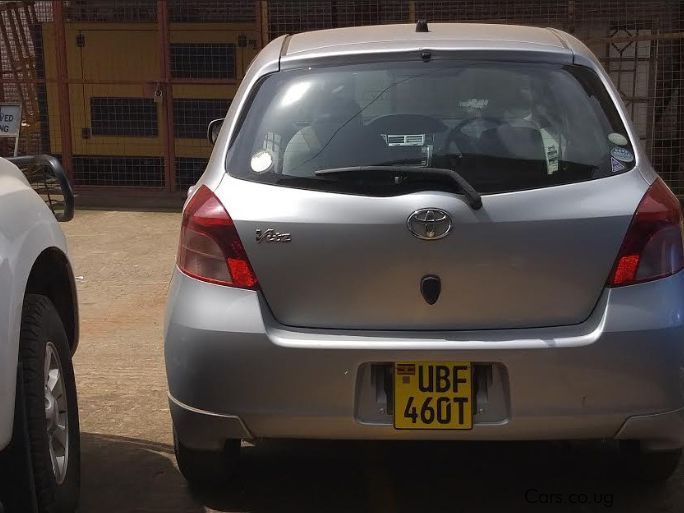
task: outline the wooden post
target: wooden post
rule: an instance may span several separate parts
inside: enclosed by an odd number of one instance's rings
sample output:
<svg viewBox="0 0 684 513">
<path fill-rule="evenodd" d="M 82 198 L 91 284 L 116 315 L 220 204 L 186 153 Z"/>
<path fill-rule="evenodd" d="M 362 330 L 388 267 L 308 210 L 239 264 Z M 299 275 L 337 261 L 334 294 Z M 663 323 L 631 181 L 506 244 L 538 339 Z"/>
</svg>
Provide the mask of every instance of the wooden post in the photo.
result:
<svg viewBox="0 0 684 513">
<path fill-rule="evenodd" d="M 576 29 L 576 0 L 568 0 L 568 16 L 566 24 L 567 30 L 569 33 L 574 34 Z"/>
<path fill-rule="evenodd" d="M 55 43 L 57 70 L 57 82 L 59 109 L 62 162 L 63 166 L 72 182 L 74 177 L 72 145 L 72 136 L 69 87 L 68 80 L 69 80 L 67 58 L 67 51 L 65 29 L 65 21 L 63 13 L 63 2 L 60 0 L 53 0 L 52 4 L 53 12 L 53 20 L 55 31 Z"/>
<path fill-rule="evenodd" d="M 161 132 L 163 140 L 165 167 L 165 181 L 168 191 L 172 193 L 176 191 L 175 158 L 175 145 L 173 99 L 173 88 L 171 82 L 170 51 L 170 34 L 168 5 L 166 0 L 157 0 L 157 16 L 159 35 L 160 73 L 161 78 L 159 85 L 162 95 L 162 110 L 165 123 L 161 123 Z"/>
<path fill-rule="evenodd" d="M 676 131 L 678 153 L 680 157 L 684 154 L 684 100 L 681 87 L 680 87 L 678 101 L 678 107 Z M 677 58 L 676 61 L 679 66 L 678 74 L 680 85 L 684 80 L 684 34 L 682 34 L 678 41 L 674 41 L 672 46 L 677 47 L 676 54 Z M 680 3 L 679 8 L 677 28 L 678 31 L 684 31 L 684 7 Z M 684 158 L 678 158 L 678 168 L 676 178 L 678 182 L 684 178 Z M 684 196 L 684 191 L 678 188 L 677 192 L 681 197 Z"/>
<path fill-rule="evenodd" d="M 256 2 L 257 6 L 257 26 L 259 33 L 259 40 L 260 48 L 262 48 L 268 44 L 269 40 L 269 31 L 268 8 L 268 4 L 266 0 L 259 0 Z"/>
</svg>

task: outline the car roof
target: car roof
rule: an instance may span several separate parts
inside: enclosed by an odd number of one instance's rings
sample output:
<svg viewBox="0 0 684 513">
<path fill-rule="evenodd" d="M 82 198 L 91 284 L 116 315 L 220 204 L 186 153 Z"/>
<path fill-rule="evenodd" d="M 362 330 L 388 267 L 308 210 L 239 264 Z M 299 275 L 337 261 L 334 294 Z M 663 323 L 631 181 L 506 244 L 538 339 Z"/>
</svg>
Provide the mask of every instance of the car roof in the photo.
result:
<svg viewBox="0 0 684 513">
<path fill-rule="evenodd" d="M 438 50 L 494 50 L 541 51 L 545 53 L 572 54 L 558 31 L 549 28 L 509 25 L 465 23 L 428 23 L 428 32 L 416 32 L 416 24 L 401 24 L 342 28 L 299 33 L 288 37 L 280 56 L 285 60 L 297 60 L 309 57 L 382 52 L 398 52 L 424 48 Z"/>
</svg>

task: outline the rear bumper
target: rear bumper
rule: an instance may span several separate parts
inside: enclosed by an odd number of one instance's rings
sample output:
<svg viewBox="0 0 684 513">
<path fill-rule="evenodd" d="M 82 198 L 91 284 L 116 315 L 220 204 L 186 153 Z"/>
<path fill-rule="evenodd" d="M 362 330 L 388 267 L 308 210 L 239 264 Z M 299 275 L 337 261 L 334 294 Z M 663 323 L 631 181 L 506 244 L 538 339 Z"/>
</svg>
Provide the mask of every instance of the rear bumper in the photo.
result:
<svg viewBox="0 0 684 513">
<path fill-rule="evenodd" d="M 629 440 L 642 440 L 646 442 L 647 447 L 653 450 L 664 450 L 676 448 L 680 448 L 684 446 L 684 407 L 674 411 L 650 415 L 639 415 L 628 418 L 615 436 L 616 439 Z"/>
<path fill-rule="evenodd" d="M 575 419 L 556 419 L 553 425 L 546 424 L 540 419 L 527 419 L 515 424 L 515 429 L 510 429 L 510 423 L 483 429 L 479 425 L 477 435 L 463 436 L 454 436 L 455 432 L 398 431 L 386 426 L 345 426 L 349 420 L 331 418 L 321 419 L 284 417 L 273 421 L 276 426 L 274 432 L 283 432 L 283 423 L 294 426 L 289 430 L 291 434 L 271 435 L 283 438 L 326 438 L 331 439 L 350 438 L 365 439 L 490 440 L 494 441 L 614 438 L 618 440 L 643 440 L 646 448 L 652 450 L 666 450 L 684 447 L 684 408 L 674 411 L 650 415 L 629 417 L 614 435 L 599 436 L 606 431 L 598 424 Z M 226 439 L 255 439 L 254 435 L 247 427 L 240 417 L 232 415 L 223 415 L 195 409 L 170 398 L 169 404 L 175 428 L 186 445 L 198 449 L 220 449 Z M 302 423 L 307 423 L 308 429 L 298 429 Z"/>
<path fill-rule="evenodd" d="M 643 440 L 654 449 L 684 447 L 684 274 L 642 285 L 606 290 L 591 317 L 578 326 L 551 328 L 463 332 L 373 332 L 295 329 L 277 324 L 257 293 L 203 283 L 176 272 L 171 286 L 165 332 L 165 350 L 171 409 L 178 434 L 187 446 L 207 449 L 221 447 L 226 438 L 271 438 L 509 440 L 632 438 Z M 391 412 L 386 412 L 383 394 L 375 392 L 371 367 L 403 360 L 465 360 L 494 369 L 487 405 L 474 418 L 474 429 L 467 431 L 398 431 L 393 428 Z"/>
</svg>

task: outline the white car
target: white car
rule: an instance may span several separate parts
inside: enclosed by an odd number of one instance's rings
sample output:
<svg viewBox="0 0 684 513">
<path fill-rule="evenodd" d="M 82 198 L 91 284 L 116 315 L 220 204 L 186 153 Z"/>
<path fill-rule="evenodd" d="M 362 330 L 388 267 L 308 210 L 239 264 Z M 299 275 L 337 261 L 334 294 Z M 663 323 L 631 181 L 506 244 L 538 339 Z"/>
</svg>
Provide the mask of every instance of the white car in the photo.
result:
<svg viewBox="0 0 684 513">
<path fill-rule="evenodd" d="M 75 282 L 67 251 L 65 237 L 57 222 L 73 218 L 73 193 L 59 161 L 53 157 L 45 156 L 21 157 L 10 161 L 0 158 L 0 477 L 0 511 L 30 511 L 64 513 L 76 511 L 80 482 L 80 454 L 78 410 L 72 357 L 78 342 L 78 313 Z"/>
</svg>

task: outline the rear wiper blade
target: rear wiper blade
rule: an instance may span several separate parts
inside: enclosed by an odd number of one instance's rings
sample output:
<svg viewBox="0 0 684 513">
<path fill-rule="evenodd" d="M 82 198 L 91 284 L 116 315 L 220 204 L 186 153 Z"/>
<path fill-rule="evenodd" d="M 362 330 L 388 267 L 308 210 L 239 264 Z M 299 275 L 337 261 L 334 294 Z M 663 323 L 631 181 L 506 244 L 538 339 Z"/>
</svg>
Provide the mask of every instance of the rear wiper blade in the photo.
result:
<svg viewBox="0 0 684 513">
<path fill-rule="evenodd" d="M 396 165 L 392 166 L 365 166 L 345 167 L 316 170 L 314 175 L 321 176 L 347 175 L 378 173 L 387 173 L 395 175 L 421 175 L 444 176 L 456 183 L 467 199 L 468 205 L 474 210 L 479 210 L 482 206 L 482 202 L 481 195 L 455 170 L 444 168 L 425 167 Z"/>
</svg>

